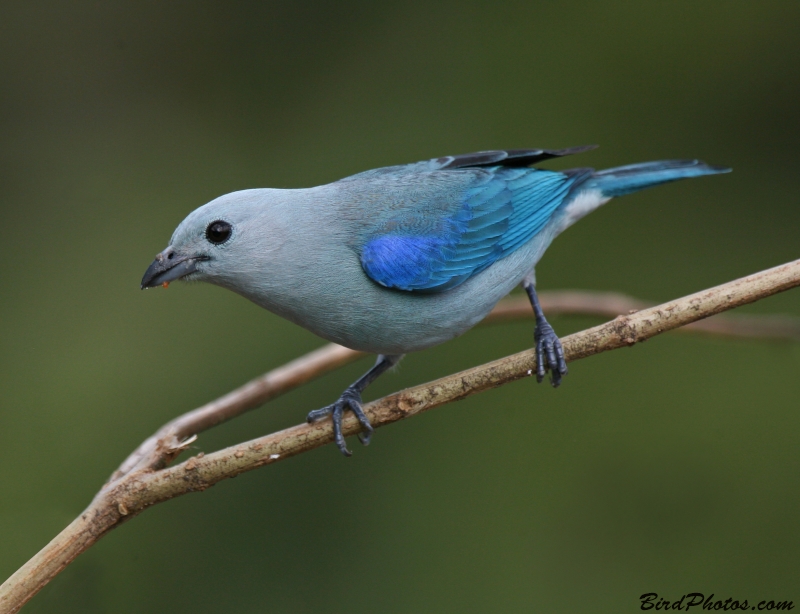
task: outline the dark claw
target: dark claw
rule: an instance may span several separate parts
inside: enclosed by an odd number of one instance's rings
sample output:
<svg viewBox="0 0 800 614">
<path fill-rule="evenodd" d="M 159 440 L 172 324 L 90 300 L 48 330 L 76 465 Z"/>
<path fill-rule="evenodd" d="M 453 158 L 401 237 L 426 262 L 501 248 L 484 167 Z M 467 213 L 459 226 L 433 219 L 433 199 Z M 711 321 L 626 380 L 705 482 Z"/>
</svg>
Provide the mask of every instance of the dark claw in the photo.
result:
<svg viewBox="0 0 800 614">
<path fill-rule="evenodd" d="M 542 321 L 537 324 L 534 335 L 536 344 L 537 362 L 537 382 L 541 383 L 548 368 L 551 374 L 551 383 L 554 387 L 558 387 L 561 382 L 562 376 L 568 372 L 561 343 L 551 326 L 546 321 Z"/>
<path fill-rule="evenodd" d="M 346 409 L 351 409 L 362 427 L 362 432 L 357 435 L 363 445 L 368 445 L 372 434 L 374 430 L 362 408 L 360 392 L 349 387 L 335 403 L 320 409 L 311 411 L 307 416 L 307 422 L 311 423 L 316 422 L 330 415 L 333 422 L 335 442 L 342 454 L 349 457 L 353 454 L 347 447 L 342 431 L 342 420 Z"/>
</svg>

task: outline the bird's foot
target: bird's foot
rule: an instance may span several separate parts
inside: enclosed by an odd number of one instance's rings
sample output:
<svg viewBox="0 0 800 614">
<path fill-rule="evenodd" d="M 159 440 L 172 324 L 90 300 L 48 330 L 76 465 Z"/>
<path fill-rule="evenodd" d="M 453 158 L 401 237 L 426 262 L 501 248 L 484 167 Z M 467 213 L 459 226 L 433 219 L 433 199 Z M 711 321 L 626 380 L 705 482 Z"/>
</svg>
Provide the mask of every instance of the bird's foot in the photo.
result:
<svg viewBox="0 0 800 614">
<path fill-rule="evenodd" d="M 347 447 L 342 431 L 342 422 L 344 413 L 347 408 L 352 410 L 362 427 L 362 432 L 357 435 L 363 445 L 368 445 L 372 434 L 374 430 L 362 407 L 361 393 L 353 387 L 348 387 L 335 403 L 320 409 L 312 411 L 307 415 L 307 423 L 314 423 L 330 415 L 333 421 L 335 443 L 344 456 L 351 456 L 352 452 Z"/>
<path fill-rule="evenodd" d="M 554 388 L 560 385 L 562 376 L 568 373 L 561 342 L 548 322 L 543 319 L 537 323 L 534 334 L 537 360 L 537 382 L 542 383 L 548 368 L 551 374 L 551 383 Z"/>
</svg>

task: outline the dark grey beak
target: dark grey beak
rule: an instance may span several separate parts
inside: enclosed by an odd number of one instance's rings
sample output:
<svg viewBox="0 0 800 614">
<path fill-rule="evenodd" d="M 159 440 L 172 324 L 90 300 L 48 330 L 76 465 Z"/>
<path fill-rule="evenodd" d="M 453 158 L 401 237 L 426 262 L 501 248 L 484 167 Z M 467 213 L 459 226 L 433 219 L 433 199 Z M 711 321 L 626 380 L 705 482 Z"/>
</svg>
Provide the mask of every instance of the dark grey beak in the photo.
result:
<svg viewBox="0 0 800 614">
<path fill-rule="evenodd" d="M 197 266 L 197 262 L 208 258 L 201 256 L 181 256 L 171 247 L 169 247 L 162 252 L 158 254 L 153 262 L 148 268 L 143 277 L 141 283 L 141 289 L 145 289 L 155 287 L 181 278 L 195 271 Z"/>
</svg>

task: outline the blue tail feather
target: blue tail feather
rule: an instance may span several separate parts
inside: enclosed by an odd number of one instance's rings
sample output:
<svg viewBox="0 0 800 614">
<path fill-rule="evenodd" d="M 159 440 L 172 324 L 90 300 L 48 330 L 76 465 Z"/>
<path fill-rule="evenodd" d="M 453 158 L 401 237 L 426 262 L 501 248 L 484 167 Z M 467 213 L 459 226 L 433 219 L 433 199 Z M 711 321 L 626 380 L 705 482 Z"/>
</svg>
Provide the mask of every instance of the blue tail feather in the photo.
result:
<svg viewBox="0 0 800 614">
<path fill-rule="evenodd" d="M 709 165 L 699 160 L 666 160 L 642 163 L 612 168 L 597 172 L 582 186 L 589 189 L 598 189 L 607 197 L 617 197 L 650 187 L 686 178 L 730 172 L 730 168 Z"/>
</svg>

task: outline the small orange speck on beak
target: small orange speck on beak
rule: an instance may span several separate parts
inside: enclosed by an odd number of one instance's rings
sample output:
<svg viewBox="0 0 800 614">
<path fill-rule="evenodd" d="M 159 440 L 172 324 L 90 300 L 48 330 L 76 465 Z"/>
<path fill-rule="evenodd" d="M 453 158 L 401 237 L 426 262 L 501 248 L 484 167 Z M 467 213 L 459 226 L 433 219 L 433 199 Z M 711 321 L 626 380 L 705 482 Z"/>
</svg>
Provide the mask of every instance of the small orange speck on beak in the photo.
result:
<svg viewBox="0 0 800 614">
<path fill-rule="evenodd" d="M 164 282 L 162 285 L 163 288 L 166 289 L 168 288 L 169 284 L 169 282 Z"/>
</svg>

